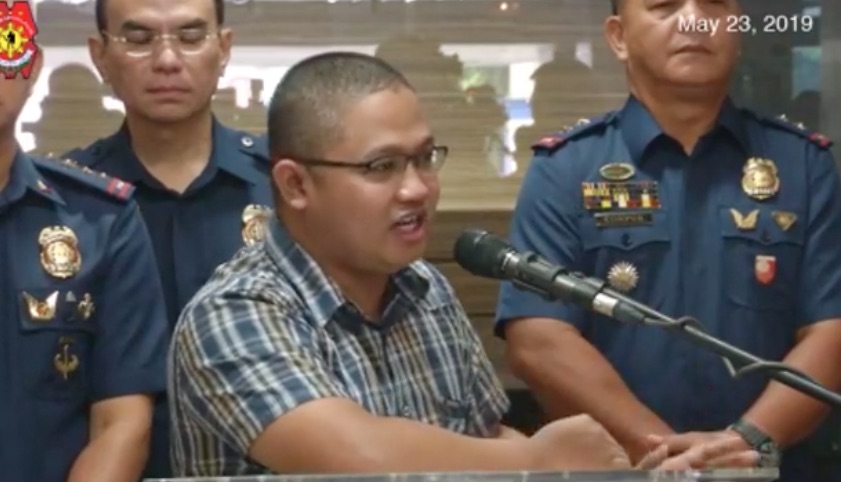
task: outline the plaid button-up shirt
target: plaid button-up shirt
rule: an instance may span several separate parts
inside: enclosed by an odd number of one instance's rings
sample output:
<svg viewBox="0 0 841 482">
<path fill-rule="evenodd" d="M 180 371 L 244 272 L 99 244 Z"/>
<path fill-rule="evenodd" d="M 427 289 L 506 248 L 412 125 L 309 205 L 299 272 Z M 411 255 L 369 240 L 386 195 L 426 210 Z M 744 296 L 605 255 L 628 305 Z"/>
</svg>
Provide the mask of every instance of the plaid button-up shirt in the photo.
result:
<svg viewBox="0 0 841 482">
<path fill-rule="evenodd" d="M 278 417 L 307 402 L 323 398 L 341 397 L 355 402 L 374 415 L 404 417 L 476 437 L 493 436 L 509 403 L 479 339 L 445 277 L 426 261 L 415 262 L 392 277 L 392 297 L 377 325 L 369 324 L 304 250 L 291 240 L 279 222 L 271 222 L 266 242 L 243 249 L 230 261 L 220 267 L 184 310 L 174 332 L 169 368 L 173 460 L 175 476 L 207 476 L 261 474 L 269 471 L 247 458 L 247 451 L 257 437 Z"/>
</svg>

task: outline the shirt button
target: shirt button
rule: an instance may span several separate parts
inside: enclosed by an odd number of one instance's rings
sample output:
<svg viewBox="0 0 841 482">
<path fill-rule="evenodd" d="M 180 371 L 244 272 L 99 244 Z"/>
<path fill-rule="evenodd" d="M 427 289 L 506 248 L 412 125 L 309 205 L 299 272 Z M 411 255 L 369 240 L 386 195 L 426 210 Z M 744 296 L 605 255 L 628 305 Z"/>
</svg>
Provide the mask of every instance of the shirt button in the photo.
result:
<svg viewBox="0 0 841 482">
<path fill-rule="evenodd" d="M 624 233 L 621 238 L 621 242 L 623 246 L 628 247 L 631 243 L 631 238 L 629 234 L 628 233 Z"/>
</svg>

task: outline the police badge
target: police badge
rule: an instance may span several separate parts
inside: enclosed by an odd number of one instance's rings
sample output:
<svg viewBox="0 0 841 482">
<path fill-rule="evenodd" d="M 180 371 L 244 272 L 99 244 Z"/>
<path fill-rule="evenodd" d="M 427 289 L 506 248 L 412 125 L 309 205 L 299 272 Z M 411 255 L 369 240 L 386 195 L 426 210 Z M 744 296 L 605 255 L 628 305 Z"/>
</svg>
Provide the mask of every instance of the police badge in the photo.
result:
<svg viewBox="0 0 841 482">
<path fill-rule="evenodd" d="M 78 240 L 75 234 L 68 226 L 52 226 L 43 229 L 40 233 L 38 241 L 40 246 L 40 262 L 44 270 L 54 278 L 65 279 L 69 278 L 80 272 L 82 259 L 78 246 Z"/>
<path fill-rule="evenodd" d="M 743 176 L 741 182 L 743 190 L 749 197 L 761 201 L 766 200 L 776 195 L 780 187 L 780 183 L 777 168 L 773 161 L 769 159 L 759 158 L 754 157 L 748 159 L 743 169 Z"/>
<path fill-rule="evenodd" d="M 268 206 L 254 204 L 250 204 L 243 209 L 242 220 L 243 225 L 242 230 L 242 237 L 245 245 L 250 246 L 264 240 L 269 218 L 272 211 Z"/>
</svg>

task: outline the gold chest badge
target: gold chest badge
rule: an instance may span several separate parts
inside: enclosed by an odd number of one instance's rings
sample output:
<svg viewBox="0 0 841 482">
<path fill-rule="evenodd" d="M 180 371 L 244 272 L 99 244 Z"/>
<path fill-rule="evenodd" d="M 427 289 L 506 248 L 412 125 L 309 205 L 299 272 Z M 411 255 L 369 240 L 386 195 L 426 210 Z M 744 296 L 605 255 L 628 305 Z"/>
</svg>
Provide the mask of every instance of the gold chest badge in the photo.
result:
<svg viewBox="0 0 841 482">
<path fill-rule="evenodd" d="M 72 277 L 80 271 L 82 260 L 78 245 L 78 240 L 74 232 L 66 226 L 52 226 L 43 229 L 39 235 L 40 255 L 40 262 L 44 270 L 54 278 L 65 279 Z"/>
<path fill-rule="evenodd" d="M 243 209 L 242 220 L 242 236 L 244 243 L 248 246 L 255 244 L 265 239 L 266 231 L 268 224 L 269 217 L 272 211 L 268 206 L 254 204 L 250 204 Z"/>
<path fill-rule="evenodd" d="M 766 200 L 774 196 L 779 191 L 780 185 L 780 181 L 777 168 L 774 162 L 770 159 L 758 158 L 754 157 L 747 160 L 743 170 L 743 176 L 741 182 L 743 191 L 751 198 L 761 201 Z"/>
</svg>

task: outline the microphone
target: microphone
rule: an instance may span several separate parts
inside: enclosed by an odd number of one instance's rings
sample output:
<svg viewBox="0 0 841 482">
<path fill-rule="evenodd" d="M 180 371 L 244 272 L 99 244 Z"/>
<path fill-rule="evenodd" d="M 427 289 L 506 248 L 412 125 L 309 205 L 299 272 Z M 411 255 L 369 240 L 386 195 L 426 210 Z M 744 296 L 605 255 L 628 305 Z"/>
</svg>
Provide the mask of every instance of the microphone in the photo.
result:
<svg viewBox="0 0 841 482">
<path fill-rule="evenodd" d="M 748 373 L 762 371 L 775 380 L 837 409 L 841 408 L 841 396 L 815 381 L 807 375 L 782 363 L 766 361 L 714 337 L 705 332 L 698 321 L 690 317 L 670 318 L 609 288 L 604 281 L 571 271 L 559 265 L 554 265 L 547 260 L 532 252 L 519 252 L 504 240 L 484 230 L 465 230 L 458 238 L 454 247 L 454 258 L 459 265 L 470 273 L 481 277 L 508 280 L 520 289 L 531 291 L 550 301 L 559 300 L 573 303 L 586 309 L 624 323 L 651 325 L 669 329 L 720 355 L 733 378 L 738 378 Z"/>
<path fill-rule="evenodd" d="M 531 291 L 550 301 L 557 300 L 567 301 L 612 318 L 624 323 L 646 323 L 646 315 L 631 303 L 625 301 L 607 287 L 606 282 L 593 278 L 588 278 L 581 274 L 553 264 L 536 254 L 531 252 L 519 253 L 506 241 L 485 231 L 477 230 L 467 230 L 460 235 L 455 244 L 454 257 L 459 265 L 472 274 L 482 277 L 509 280 L 518 288 Z"/>
</svg>

